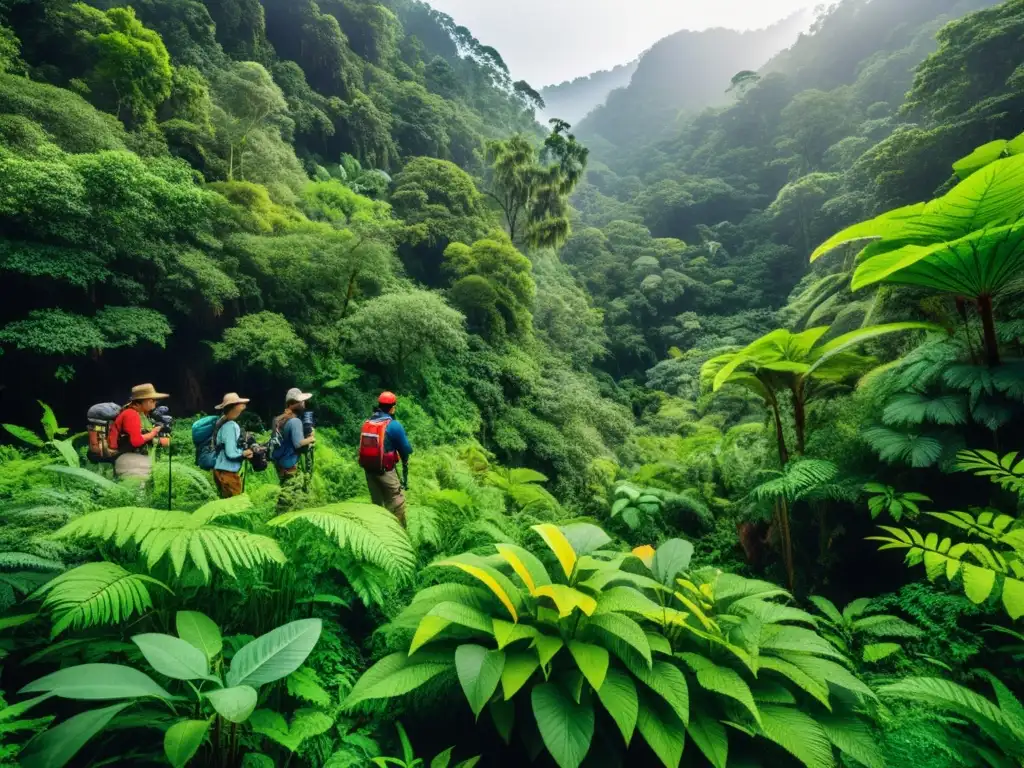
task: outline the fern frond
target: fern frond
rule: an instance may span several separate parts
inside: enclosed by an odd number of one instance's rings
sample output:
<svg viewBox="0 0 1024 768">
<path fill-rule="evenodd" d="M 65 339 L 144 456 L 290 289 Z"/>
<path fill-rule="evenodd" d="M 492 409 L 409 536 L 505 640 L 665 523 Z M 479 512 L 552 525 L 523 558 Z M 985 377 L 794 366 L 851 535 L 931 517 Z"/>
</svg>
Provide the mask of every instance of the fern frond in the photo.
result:
<svg viewBox="0 0 1024 768">
<path fill-rule="evenodd" d="M 822 460 L 807 459 L 792 462 L 786 466 L 785 470 L 772 479 L 757 486 L 750 491 L 750 496 L 757 501 L 769 501 L 782 498 L 792 501 L 798 500 L 818 487 L 831 483 L 839 474 L 839 469 L 834 463 Z"/>
<path fill-rule="evenodd" d="M 271 563 L 283 564 L 287 559 L 274 539 L 240 529 L 210 524 L 207 520 L 219 510 L 229 509 L 237 512 L 248 500 L 225 506 L 207 505 L 201 514 L 133 507 L 109 509 L 86 514 L 70 522 L 52 535 L 58 539 L 95 539 L 108 541 L 120 548 L 134 542 L 147 560 L 147 567 L 152 568 L 165 556 L 170 556 L 176 575 L 181 576 L 186 562 L 191 562 L 209 581 L 212 565 L 234 577 L 236 566 L 250 569 Z"/>
<path fill-rule="evenodd" d="M 416 556 L 408 536 L 391 512 L 375 505 L 355 502 L 347 502 L 319 508 L 292 511 L 272 519 L 267 525 L 274 527 L 289 527 L 302 521 L 316 527 L 354 557 L 381 568 L 394 578 L 404 580 L 411 576 L 416 566 Z"/>
<path fill-rule="evenodd" d="M 1001 457 L 994 452 L 985 450 L 965 450 L 959 452 L 956 457 L 955 469 L 972 473 L 981 477 L 989 477 L 992 482 L 1006 489 L 1019 493 L 1024 492 L 1024 458 L 1018 460 L 1018 452 L 1009 453 Z"/>
<path fill-rule="evenodd" d="M 881 459 L 891 464 L 902 463 L 917 468 L 924 468 L 934 465 L 942 455 L 943 446 L 939 440 L 931 436 L 916 434 L 906 434 L 884 427 L 873 427 L 863 431 L 862 435 L 864 439 L 879 455 Z"/>
<path fill-rule="evenodd" d="M 918 393 L 907 393 L 895 397 L 885 407 L 882 418 L 884 424 L 891 426 L 915 426 L 928 422 L 949 426 L 959 426 L 968 423 L 967 403 L 962 395 L 942 395 L 934 397 Z"/>
<path fill-rule="evenodd" d="M 408 505 L 406 509 L 406 521 L 408 534 L 411 541 L 418 548 L 428 544 L 435 547 L 439 546 L 441 537 L 438 512 L 433 508 L 428 506 Z"/>
<path fill-rule="evenodd" d="M 153 607 L 148 585 L 158 586 L 170 592 L 165 584 L 148 576 L 131 573 L 115 563 L 100 562 L 85 564 L 58 576 L 40 588 L 32 597 L 44 597 L 42 609 L 50 612 L 53 620 L 52 638 L 69 628 L 81 629 L 99 625 L 116 624 Z"/>
<path fill-rule="evenodd" d="M 1005 711 L 986 698 L 965 687 L 944 679 L 919 677 L 921 678 L 907 678 L 880 688 L 879 693 L 884 698 L 895 698 L 912 700 L 956 713 L 989 732 L 992 726 L 1004 731 L 1019 742 L 1024 741 L 1024 720 L 1013 712 Z"/>
</svg>

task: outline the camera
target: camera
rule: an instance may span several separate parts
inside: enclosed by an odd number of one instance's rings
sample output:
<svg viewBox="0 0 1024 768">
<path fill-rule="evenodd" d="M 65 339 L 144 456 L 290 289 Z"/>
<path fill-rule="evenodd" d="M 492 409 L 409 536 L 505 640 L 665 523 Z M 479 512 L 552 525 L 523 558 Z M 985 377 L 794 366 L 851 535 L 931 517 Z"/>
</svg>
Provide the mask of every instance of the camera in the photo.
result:
<svg viewBox="0 0 1024 768">
<path fill-rule="evenodd" d="M 313 431 L 316 426 L 315 412 L 306 410 L 302 413 L 302 424 L 304 437 L 307 438 L 311 436 Z"/>
<path fill-rule="evenodd" d="M 149 417 L 155 426 L 160 428 L 159 437 L 170 436 L 173 429 L 174 419 L 170 414 L 168 406 L 160 406 L 153 410 Z"/>
<path fill-rule="evenodd" d="M 239 440 L 238 446 L 241 451 L 252 451 L 252 456 L 249 460 L 250 464 L 254 471 L 261 472 L 268 468 L 269 462 L 267 447 L 259 443 L 255 435 L 247 432 L 242 434 Z"/>
</svg>

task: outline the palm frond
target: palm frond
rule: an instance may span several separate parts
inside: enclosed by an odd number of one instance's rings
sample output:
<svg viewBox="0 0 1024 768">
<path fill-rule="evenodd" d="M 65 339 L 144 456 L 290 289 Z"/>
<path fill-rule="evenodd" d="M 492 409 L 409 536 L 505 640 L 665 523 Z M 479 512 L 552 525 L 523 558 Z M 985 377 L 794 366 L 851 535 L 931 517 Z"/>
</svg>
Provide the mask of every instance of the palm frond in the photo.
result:
<svg viewBox="0 0 1024 768">
<path fill-rule="evenodd" d="M 169 588 L 161 582 L 148 576 L 131 573 L 115 563 L 99 562 L 84 564 L 60 575 L 41 587 L 32 597 L 43 597 L 42 610 L 50 612 L 53 621 L 52 638 L 69 628 L 80 629 L 101 625 L 116 624 L 153 607 L 148 585 L 158 586 L 170 592 Z"/>
<path fill-rule="evenodd" d="M 411 576 L 416 565 L 415 553 L 408 536 L 391 512 L 375 505 L 356 502 L 346 502 L 318 508 L 298 510 L 286 513 L 269 521 L 268 526 L 289 528 L 297 523 L 305 522 L 315 527 L 337 542 L 338 546 L 356 558 L 379 567 L 398 580 L 404 580 Z"/>
<path fill-rule="evenodd" d="M 1024 459 L 1018 460 L 1018 452 L 1009 453 L 1001 457 L 994 452 L 985 450 L 965 450 L 959 452 L 956 457 L 957 461 L 955 466 L 957 470 L 970 472 L 981 477 L 989 477 L 991 481 L 1008 490 L 1020 493 L 1024 491 Z"/>
</svg>

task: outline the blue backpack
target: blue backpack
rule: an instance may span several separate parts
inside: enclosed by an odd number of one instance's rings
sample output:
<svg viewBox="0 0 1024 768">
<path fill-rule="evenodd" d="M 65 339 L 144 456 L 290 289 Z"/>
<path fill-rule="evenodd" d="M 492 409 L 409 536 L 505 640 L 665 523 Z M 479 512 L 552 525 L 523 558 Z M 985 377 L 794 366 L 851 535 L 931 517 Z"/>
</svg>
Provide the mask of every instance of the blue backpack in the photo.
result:
<svg viewBox="0 0 1024 768">
<path fill-rule="evenodd" d="M 214 470 L 219 451 L 216 447 L 215 442 L 218 424 L 220 420 L 219 416 L 214 415 L 202 418 L 192 424 L 192 438 L 196 451 L 196 463 L 202 470 Z"/>
</svg>

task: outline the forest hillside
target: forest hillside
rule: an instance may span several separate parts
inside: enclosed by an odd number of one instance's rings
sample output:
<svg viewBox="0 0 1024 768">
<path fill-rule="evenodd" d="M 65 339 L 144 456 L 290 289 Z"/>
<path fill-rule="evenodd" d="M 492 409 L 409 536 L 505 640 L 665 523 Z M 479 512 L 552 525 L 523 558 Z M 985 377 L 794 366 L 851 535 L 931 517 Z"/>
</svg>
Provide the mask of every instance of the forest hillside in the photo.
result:
<svg viewBox="0 0 1024 768">
<path fill-rule="evenodd" d="M 549 85 L 542 88 L 540 93 L 545 102 L 543 114 L 562 119 L 574 124 L 586 116 L 594 109 L 604 103 L 611 92 L 628 86 L 639 64 L 638 60 L 617 66 L 610 70 L 597 72 L 555 85 Z"/>
<path fill-rule="evenodd" d="M 1024 517 L 1024 0 L 840 0 L 758 32 L 680 33 L 659 43 L 636 64 L 543 92 L 515 77 L 500 52 L 451 17 L 413 0 L 0 0 L 0 768 L 172 765 L 176 768 L 519 768 L 1012 768 L 1024 765 Z M 572 126 L 592 97 L 605 103 Z"/>
</svg>

